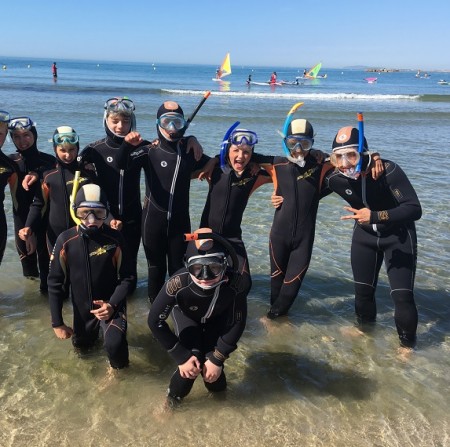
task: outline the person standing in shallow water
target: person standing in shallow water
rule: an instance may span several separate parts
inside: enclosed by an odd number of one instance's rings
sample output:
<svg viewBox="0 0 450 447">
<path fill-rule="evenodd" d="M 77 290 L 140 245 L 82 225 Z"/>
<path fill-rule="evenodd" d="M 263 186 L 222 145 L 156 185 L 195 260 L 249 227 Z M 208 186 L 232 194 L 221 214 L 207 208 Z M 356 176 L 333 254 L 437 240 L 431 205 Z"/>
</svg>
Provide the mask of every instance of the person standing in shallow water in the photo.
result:
<svg viewBox="0 0 450 447">
<path fill-rule="evenodd" d="M 80 165 L 87 167 L 93 166 L 98 183 L 107 196 L 111 213 L 115 219 L 121 222 L 121 231 L 128 245 L 134 268 L 133 274 L 135 283 L 133 285 L 132 290 L 136 289 L 137 273 L 137 260 L 141 237 L 141 222 L 142 210 L 140 188 L 141 166 L 135 163 L 131 163 L 125 168 L 119 165 L 119 149 L 127 135 L 136 130 L 135 106 L 132 100 L 128 98 L 114 97 L 105 101 L 103 125 L 106 133 L 106 137 L 87 145 L 81 152 L 78 158 Z"/>
<path fill-rule="evenodd" d="M 7 225 L 6 216 L 4 208 L 5 190 L 7 184 L 10 184 L 10 190 L 12 191 L 17 188 L 18 180 L 17 168 L 14 162 L 12 162 L 8 156 L 3 153 L 1 149 L 6 139 L 8 130 L 8 124 L 10 120 L 10 115 L 8 112 L 0 110 L 0 264 L 1 264 L 6 246 L 7 236 Z"/>
<path fill-rule="evenodd" d="M 19 232 L 25 225 L 30 207 L 37 190 L 40 186 L 40 182 L 34 182 L 26 191 L 21 184 L 26 175 L 33 172 L 39 174 L 55 166 L 56 160 L 54 156 L 38 151 L 37 140 L 38 135 L 34 122 L 28 117 L 18 117 L 10 120 L 8 126 L 11 138 L 17 150 L 16 154 L 9 155 L 10 159 L 16 164 L 19 184 L 13 191 L 13 214 L 15 231 L 16 247 L 22 264 L 23 274 L 26 278 L 40 278 L 40 291 L 47 292 L 47 280 L 49 260 L 49 255 L 46 245 L 45 235 L 46 229 L 46 222 L 42 221 L 36 228 L 35 234 L 36 238 L 36 251 L 19 237 Z"/>
<path fill-rule="evenodd" d="M 56 63 L 57 62 L 53 62 L 52 67 L 52 74 L 55 81 L 58 76 L 58 72 L 57 74 L 58 69 Z"/>
<path fill-rule="evenodd" d="M 139 133 L 133 131 L 127 136 L 121 149 L 120 164 L 123 168 L 135 164 L 143 167 L 146 178 L 146 192 L 142 216 L 142 239 L 148 266 L 148 299 L 152 303 L 164 284 L 167 272 L 171 275 L 183 266 L 183 259 L 186 249 L 186 243 L 183 239 L 183 234 L 189 232 L 191 228 L 189 209 L 189 200 L 190 182 L 211 158 L 203 154 L 197 159 L 195 154 L 196 150 L 190 150 L 190 144 L 198 141 L 193 136 L 184 137 L 188 124 L 182 109 L 176 102 L 166 101 L 158 108 L 156 124 L 158 140 L 146 147 Z"/>
<path fill-rule="evenodd" d="M 375 296 L 379 272 L 384 258 L 394 306 L 394 318 L 401 346 L 408 349 L 415 347 L 418 321 L 418 314 L 414 298 L 414 285 L 417 257 L 417 236 L 414 222 L 421 218 L 422 210 L 417 194 L 403 170 L 394 161 L 382 160 L 384 172 L 379 179 L 373 180 L 367 173 L 367 168 L 370 164 L 367 141 L 364 139 L 362 155 L 358 152 L 359 140 L 359 129 L 345 126 L 338 131 L 332 145 L 331 163 L 336 169 L 326 174 L 324 181 L 324 193 L 335 192 L 350 204 L 343 208 L 352 214 L 341 217 L 342 220 L 355 220 L 351 250 L 351 260 L 355 291 L 355 310 L 359 326 L 364 329 L 376 320 L 377 310 Z M 360 172 L 356 167 L 361 166 Z"/>
</svg>

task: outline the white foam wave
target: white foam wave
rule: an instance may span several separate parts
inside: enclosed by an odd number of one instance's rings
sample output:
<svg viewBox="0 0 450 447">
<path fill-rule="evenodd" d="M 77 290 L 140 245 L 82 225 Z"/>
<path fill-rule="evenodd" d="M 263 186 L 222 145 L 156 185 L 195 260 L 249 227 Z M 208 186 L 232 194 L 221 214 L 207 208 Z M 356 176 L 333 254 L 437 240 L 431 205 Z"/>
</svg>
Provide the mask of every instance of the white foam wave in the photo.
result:
<svg viewBox="0 0 450 447">
<path fill-rule="evenodd" d="M 380 101 L 413 100 L 418 100 L 421 95 L 407 95 L 385 94 L 367 94 L 345 93 L 284 93 L 262 92 L 225 92 L 214 91 L 211 95 L 226 97 L 243 97 L 260 98 L 283 99 L 304 99 L 320 101 L 341 100 Z M 172 89 L 161 89 L 162 92 L 183 95 L 197 95 L 204 93 L 203 91 L 194 90 Z"/>
</svg>

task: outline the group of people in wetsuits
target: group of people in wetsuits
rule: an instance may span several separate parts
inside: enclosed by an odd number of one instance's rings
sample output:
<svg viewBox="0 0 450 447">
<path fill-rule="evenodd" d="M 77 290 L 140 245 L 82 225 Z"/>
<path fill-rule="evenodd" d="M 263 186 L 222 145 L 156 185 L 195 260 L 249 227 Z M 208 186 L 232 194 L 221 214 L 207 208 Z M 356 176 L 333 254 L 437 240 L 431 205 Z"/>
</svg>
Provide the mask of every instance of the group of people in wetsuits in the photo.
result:
<svg viewBox="0 0 450 447">
<path fill-rule="evenodd" d="M 286 316 L 299 291 L 311 258 L 319 200 L 334 191 L 348 202 L 349 215 L 343 218 L 355 220 L 351 253 L 355 290 L 355 313 L 362 329 L 376 320 L 375 292 L 381 263 L 385 260 L 395 308 L 394 316 L 401 346 L 411 348 L 415 346 L 418 320 L 413 291 L 417 249 L 414 221 L 421 217 L 421 206 L 411 183 L 398 165 L 369 152 L 367 142 L 356 128 L 344 127 L 334 137 L 330 156 L 314 149 L 314 131 L 310 122 L 290 115 L 283 129 L 284 156 L 267 156 L 253 152 L 259 138 L 255 132 L 233 124 L 224 135 L 219 155 L 212 158 L 206 156 L 196 138 L 185 136 L 189 124 L 180 105 L 172 101 L 165 101 L 157 111 L 157 139 L 151 142 L 143 139 L 136 129 L 135 106 L 131 99 L 118 97 L 107 100 L 104 107 L 105 138 L 88 145 L 79 154 L 79 139 L 75 130 L 67 126 L 58 127 L 53 134 L 55 157 L 38 151 L 36 126 L 28 117 L 11 118 L 7 112 L 0 112 L 0 148 L 9 132 L 18 153 L 8 156 L 0 151 L 1 202 L 3 206 L 6 183 L 11 187 L 16 244 L 25 277 L 40 277 L 40 291 L 48 291 L 53 327 L 57 338 L 70 338 L 77 349 L 91 348 L 102 328 L 105 348 L 113 369 L 128 366 L 126 299 L 136 288 L 138 249 L 142 240 L 148 267 L 149 328 L 179 366 L 170 381 L 169 397 L 177 402 L 188 394 L 196 378 L 201 375 L 209 391 L 220 391 L 226 388 L 224 362 L 235 349 L 245 327 L 247 312 L 247 297 L 252 285 L 248 256 L 242 238 L 241 221 L 250 195 L 261 185 L 272 182 L 275 212 L 270 238 L 271 290 L 268 321 Z M 197 176 L 208 179 L 209 188 L 199 230 L 191 234 L 189 211 L 189 180 Z M 74 314 L 73 328 L 65 324 L 62 315 L 63 301 L 71 296 Z M 6 216 L 2 205 L 0 216 L 0 260 L 6 244 Z M 141 169 L 145 173 L 146 193 L 141 207 L 140 184 Z M 166 322 L 170 316 L 174 329 Z"/>
</svg>

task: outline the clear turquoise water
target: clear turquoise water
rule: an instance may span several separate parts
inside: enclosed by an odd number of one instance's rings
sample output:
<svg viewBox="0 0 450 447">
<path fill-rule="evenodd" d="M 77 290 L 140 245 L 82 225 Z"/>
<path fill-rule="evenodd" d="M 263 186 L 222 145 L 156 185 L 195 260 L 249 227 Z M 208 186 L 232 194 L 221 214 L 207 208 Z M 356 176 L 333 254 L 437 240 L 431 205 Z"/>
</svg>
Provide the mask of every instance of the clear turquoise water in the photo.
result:
<svg viewBox="0 0 450 447">
<path fill-rule="evenodd" d="M 450 79 L 450 73 L 433 73 L 429 79 L 416 79 L 413 72 L 377 74 L 378 83 L 369 85 L 362 79 L 374 75 L 356 70 L 323 70 L 329 78 L 292 87 L 246 86 L 245 81 L 251 71 L 255 81 L 266 81 L 274 69 L 282 79 L 294 80 L 304 69 L 234 67 L 229 84 L 219 85 L 211 80 L 217 67 L 58 61 L 59 79 L 53 83 L 50 61 L 0 58 L 8 69 L 0 71 L 0 107 L 16 115 L 30 115 L 37 123 L 40 150 L 52 151 L 48 141 L 57 125 L 71 124 L 81 135 L 81 146 L 102 137 L 102 105 L 107 98 L 125 94 L 136 102 L 138 128 L 147 139 L 155 136 L 154 122 L 157 108 L 166 98 L 178 101 L 189 115 L 207 89 L 213 92 L 193 122 L 190 131 L 198 137 L 208 155 L 217 153 L 224 132 L 236 119 L 259 134 L 258 152 L 281 154 L 281 141 L 275 130 L 281 129 L 286 113 L 295 102 L 304 101 L 302 115 L 312 121 L 316 132 L 316 146 L 327 151 L 338 128 L 356 123 L 356 111 L 364 112 L 366 134 L 370 148 L 398 162 L 411 178 L 425 211 L 418 226 L 419 250 L 416 297 L 419 313 L 418 348 L 407 361 L 398 355 L 392 304 L 384 270 L 377 290 L 378 322 L 373 333 L 360 337 L 349 337 L 344 330 L 353 324 L 353 290 L 349 260 L 351 224 L 341 222 L 343 200 L 330 195 L 320 205 L 312 263 L 287 324 L 279 324 L 269 333 L 259 321 L 267 309 L 269 290 L 268 235 L 273 214 L 269 199 L 271 187 L 266 185 L 252 196 L 243 220 L 244 237 L 250 257 L 254 285 L 249 297 L 249 321 L 239 347 L 226 364 L 230 387 L 224 400 L 212 398 L 199 382 L 181 408 L 170 416 L 160 412 L 169 377 L 176 366 L 150 335 L 146 322 L 145 258 L 142 252 L 139 261 L 140 284 L 129 305 L 129 335 L 131 366 L 114 377 L 107 377 L 107 362 L 100 348 L 82 360 L 75 355 L 69 342 L 56 340 L 50 327 L 47 301 L 37 292 L 38 284 L 22 279 L 11 228 L 4 260 L 0 269 L 0 446 L 107 445 L 112 441 L 126 446 L 214 444 L 249 446 L 450 446 L 448 415 L 450 334 L 448 273 L 450 240 L 447 182 L 450 112 L 450 86 L 437 85 L 438 79 Z M 196 228 L 206 195 L 206 184 L 193 181 L 191 189 L 191 217 Z M 15 150 L 9 141 L 3 148 L 7 154 Z M 5 203 L 9 220 L 11 206 L 9 196 Z"/>
</svg>

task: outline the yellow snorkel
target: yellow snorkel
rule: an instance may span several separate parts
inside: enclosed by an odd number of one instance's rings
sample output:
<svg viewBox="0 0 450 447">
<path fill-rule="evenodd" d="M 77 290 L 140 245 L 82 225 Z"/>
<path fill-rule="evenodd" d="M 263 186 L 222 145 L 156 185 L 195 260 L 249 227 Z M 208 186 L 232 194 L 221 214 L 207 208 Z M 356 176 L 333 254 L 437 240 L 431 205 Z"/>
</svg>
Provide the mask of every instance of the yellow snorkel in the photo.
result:
<svg viewBox="0 0 450 447">
<path fill-rule="evenodd" d="M 81 223 L 80 219 L 77 218 L 75 211 L 75 207 L 74 207 L 76 195 L 78 191 L 79 187 L 80 179 L 80 171 L 75 171 L 75 173 L 73 181 L 72 192 L 70 198 L 70 214 L 74 222 L 78 225 L 82 224 Z"/>
</svg>

